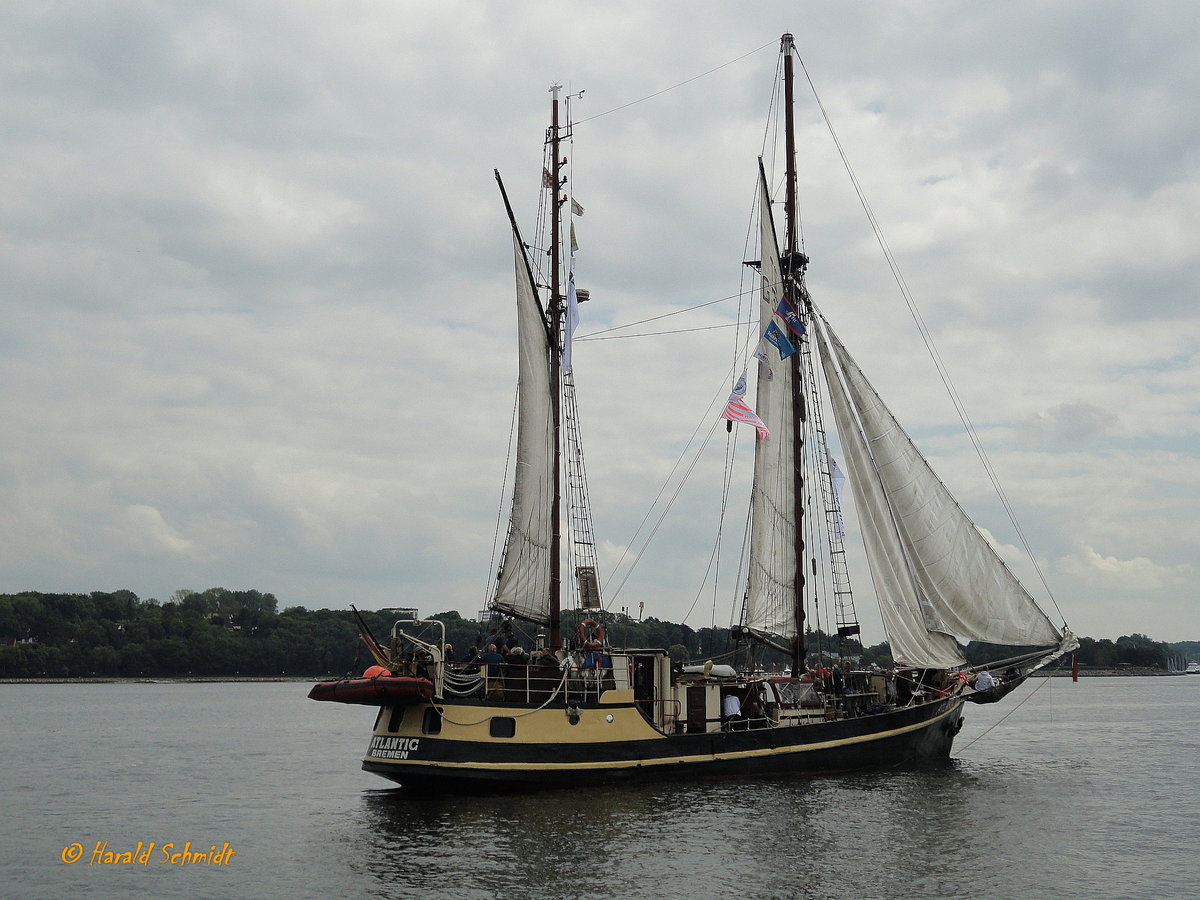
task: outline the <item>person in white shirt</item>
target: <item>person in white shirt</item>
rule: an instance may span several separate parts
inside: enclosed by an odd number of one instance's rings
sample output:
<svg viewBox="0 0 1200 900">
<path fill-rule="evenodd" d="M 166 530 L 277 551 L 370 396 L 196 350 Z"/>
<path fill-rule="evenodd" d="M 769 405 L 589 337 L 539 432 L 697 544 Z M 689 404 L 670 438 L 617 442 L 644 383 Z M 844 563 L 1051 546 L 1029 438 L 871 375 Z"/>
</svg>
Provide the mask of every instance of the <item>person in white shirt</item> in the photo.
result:
<svg viewBox="0 0 1200 900">
<path fill-rule="evenodd" d="M 722 704 L 722 716 L 728 720 L 740 716 L 741 712 L 741 703 L 737 695 L 733 693 L 728 693 L 723 697 Z"/>
</svg>

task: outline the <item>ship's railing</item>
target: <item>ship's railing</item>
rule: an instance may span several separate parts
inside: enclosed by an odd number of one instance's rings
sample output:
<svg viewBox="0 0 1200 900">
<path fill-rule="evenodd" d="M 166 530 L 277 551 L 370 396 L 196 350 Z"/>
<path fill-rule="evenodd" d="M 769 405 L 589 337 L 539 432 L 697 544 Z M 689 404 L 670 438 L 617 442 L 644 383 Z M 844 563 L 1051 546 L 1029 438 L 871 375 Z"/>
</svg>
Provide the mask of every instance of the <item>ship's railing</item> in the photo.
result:
<svg viewBox="0 0 1200 900">
<path fill-rule="evenodd" d="M 777 723 L 768 716 L 760 714 L 752 716 L 739 716 L 721 720 L 721 729 L 725 731 L 734 731 L 757 730 L 775 727 Z"/>
<path fill-rule="evenodd" d="M 603 693 L 617 687 L 612 669 L 572 669 L 565 674 L 560 668 L 534 664 L 507 663 L 487 665 L 431 664 L 426 667 L 430 677 L 435 679 L 438 695 L 446 694 L 462 697 L 476 696 L 484 699 L 514 703 L 543 704 L 562 688 L 562 701 L 571 703 L 597 701 Z"/>
<path fill-rule="evenodd" d="M 556 667 L 514 663 L 488 664 L 460 664 L 450 663 L 442 667 L 442 682 L 446 693 L 460 697 L 474 696 L 497 701 L 540 704 L 550 699 L 563 681 L 562 672 Z"/>
<path fill-rule="evenodd" d="M 549 700 L 562 681 L 562 672 L 556 667 L 535 664 L 513 663 L 506 663 L 502 665 L 484 667 L 495 671 L 489 671 L 487 696 L 491 699 L 501 699 L 507 702 L 542 704 Z"/>
<path fill-rule="evenodd" d="M 419 648 L 421 659 L 403 660 L 411 666 L 410 674 L 427 677 L 434 683 L 434 696 L 443 697 L 445 668 L 444 660 L 445 636 L 445 624 L 439 620 L 402 619 L 395 622 L 392 629 L 392 657 L 396 659 L 401 641 L 407 641 Z M 439 630 L 439 638 L 435 641 L 426 639 L 420 634 L 415 634 L 405 629 L 407 625 L 422 631 L 430 625 Z"/>
<path fill-rule="evenodd" d="M 598 701 L 603 692 L 616 688 L 615 679 L 611 668 L 598 669 L 594 668 L 571 669 L 567 681 L 567 687 L 568 695 L 573 699 L 583 701 Z"/>
<path fill-rule="evenodd" d="M 678 723 L 682 721 L 683 705 L 677 698 L 656 698 L 649 701 L 641 701 L 651 703 L 654 714 L 650 720 L 655 723 L 661 723 L 660 728 L 664 733 L 674 733 Z"/>
</svg>

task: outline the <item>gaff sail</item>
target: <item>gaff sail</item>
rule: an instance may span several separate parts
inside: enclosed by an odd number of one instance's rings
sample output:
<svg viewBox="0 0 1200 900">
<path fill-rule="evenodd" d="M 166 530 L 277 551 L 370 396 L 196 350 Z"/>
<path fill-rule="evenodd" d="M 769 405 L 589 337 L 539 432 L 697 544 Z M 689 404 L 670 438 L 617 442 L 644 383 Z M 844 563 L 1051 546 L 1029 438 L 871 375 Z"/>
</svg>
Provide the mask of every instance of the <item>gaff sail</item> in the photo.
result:
<svg viewBox="0 0 1200 900">
<path fill-rule="evenodd" d="M 758 415 L 769 425 L 770 435 L 755 442 L 754 479 L 751 500 L 751 524 L 748 584 L 742 625 L 759 632 L 795 639 L 798 631 L 795 610 L 797 559 L 796 555 L 795 484 L 796 450 L 793 439 L 793 367 L 765 342 L 766 329 L 772 324 L 783 292 L 782 268 L 768 189 L 760 167 L 760 242 L 761 248 L 760 349 L 768 348 L 759 360 L 755 402 Z"/>
<path fill-rule="evenodd" d="M 530 621 L 548 623 L 550 616 L 550 567 L 553 527 L 554 472 L 553 467 L 555 440 L 552 412 L 551 351 L 546 322 L 520 241 L 514 236 L 519 359 L 518 376 L 517 445 L 511 515 L 492 608 Z"/>
</svg>

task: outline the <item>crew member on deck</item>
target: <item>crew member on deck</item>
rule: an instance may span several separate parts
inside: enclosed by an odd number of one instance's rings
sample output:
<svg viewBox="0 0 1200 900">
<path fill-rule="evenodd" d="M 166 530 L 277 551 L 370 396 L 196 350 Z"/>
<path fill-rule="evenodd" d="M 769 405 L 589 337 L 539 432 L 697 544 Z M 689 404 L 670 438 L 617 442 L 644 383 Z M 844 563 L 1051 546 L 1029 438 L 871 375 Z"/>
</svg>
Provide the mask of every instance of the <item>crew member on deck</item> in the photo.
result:
<svg viewBox="0 0 1200 900">
<path fill-rule="evenodd" d="M 741 718 L 741 702 L 737 694 L 731 691 L 723 696 L 722 701 L 722 717 L 728 728 L 733 721 Z"/>
<path fill-rule="evenodd" d="M 502 674 L 504 658 L 497 650 L 496 644 L 490 642 L 484 651 L 479 657 L 479 662 L 487 666 L 486 695 L 488 699 L 503 699 L 503 685 Z"/>
<path fill-rule="evenodd" d="M 826 680 L 826 684 L 829 686 L 830 692 L 835 695 L 839 695 L 843 694 L 845 685 L 845 678 L 844 673 L 841 667 L 835 664 L 831 672 L 830 678 Z"/>
<path fill-rule="evenodd" d="M 986 668 L 977 675 L 973 685 L 976 691 L 982 691 L 987 690 L 995 686 L 995 682 L 993 677 Z"/>
</svg>

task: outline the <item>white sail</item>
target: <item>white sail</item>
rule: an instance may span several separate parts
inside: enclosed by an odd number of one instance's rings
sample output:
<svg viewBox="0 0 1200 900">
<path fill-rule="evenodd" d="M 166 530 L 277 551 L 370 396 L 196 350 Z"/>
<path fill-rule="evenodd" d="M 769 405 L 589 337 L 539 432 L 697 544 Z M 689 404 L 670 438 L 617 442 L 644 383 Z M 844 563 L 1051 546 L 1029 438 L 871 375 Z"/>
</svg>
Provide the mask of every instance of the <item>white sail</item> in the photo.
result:
<svg viewBox="0 0 1200 900">
<path fill-rule="evenodd" d="M 771 431 L 768 437 L 755 442 L 754 483 L 751 500 L 751 530 L 748 586 L 743 625 L 761 632 L 793 638 L 798 631 L 795 616 L 796 542 L 793 421 L 793 381 L 791 360 L 781 360 L 774 348 L 767 344 L 767 361 L 759 361 L 755 409 Z M 760 338 L 772 321 L 782 293 L 782 271 L 767 185 L 760 172 L 760 228 L 762 288 L 760 306 Z"/>
<path fill-rule="evenodd" d="M 849 473 L 874 584 L 895 659 L 907 665 L 942 668 L 965 663 L 954 640 L 1033 646 L 1057 646 L 1064 637 L 1033 600 L 947 490 L 882 401 L 826 322 L 818 331 L 823 366 L 830 389 L 835 418 L 850 469 Z"/>
<path fill-rule="evenodd" d="M 847 473 L 859 518 L 874 587 L 893 658 L 898 664 L 930 668 L 945 668 L 961 665 L 965 662 L 952 636 L 929 631 L 921 612 L 918 592 L 908 567 L 898 534 L 890 521 L 885 491 L 874 468 L 868 444 L 857 424 L 853 410 L 828 349 L 820 323 L 813 320 L 822 363 L 830 394 L 831 404 L 847 465 Z"/>
<path fill-rule="evenodd" d="M 547 329 L 521 245 L 514 234 L 519 361 L 518 382 L 518 429 L 512 512 L 494 600 L 493 608 L 533 621 L 548 622 L 550 614 L 550 561 L 552 534 L 554 432 L 552 415 L 550 350 Z"/>
</svg>

